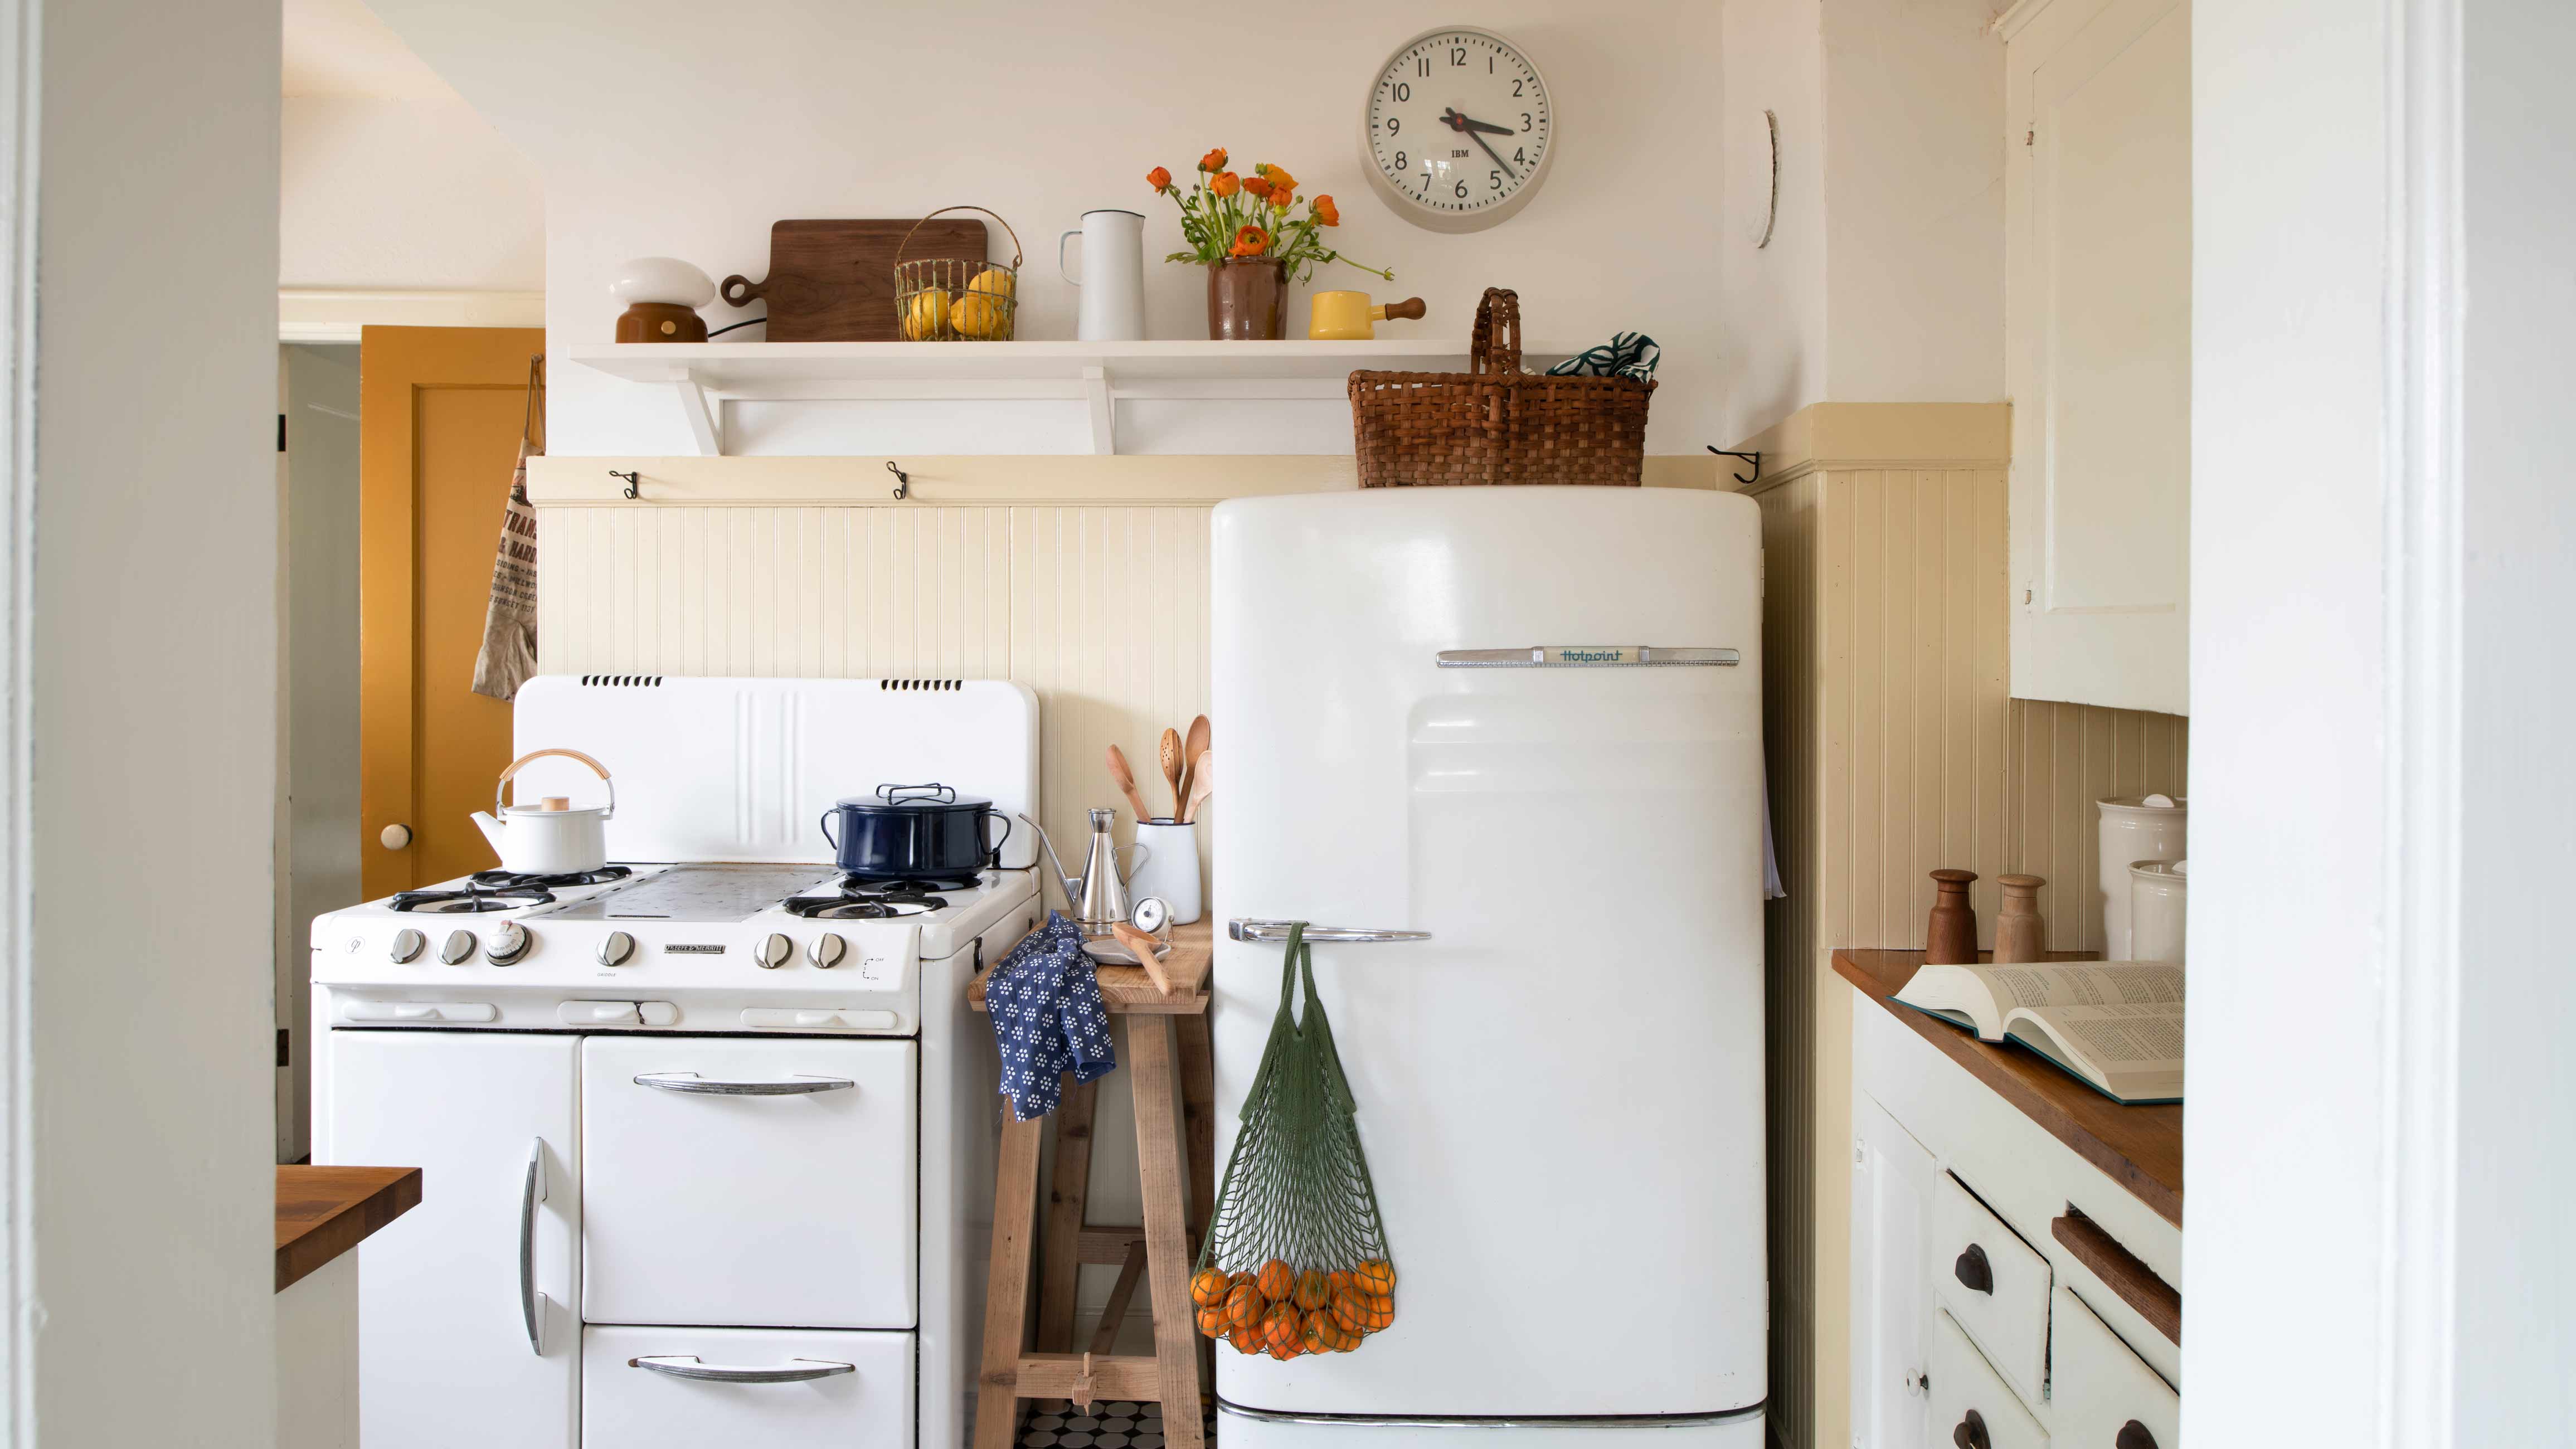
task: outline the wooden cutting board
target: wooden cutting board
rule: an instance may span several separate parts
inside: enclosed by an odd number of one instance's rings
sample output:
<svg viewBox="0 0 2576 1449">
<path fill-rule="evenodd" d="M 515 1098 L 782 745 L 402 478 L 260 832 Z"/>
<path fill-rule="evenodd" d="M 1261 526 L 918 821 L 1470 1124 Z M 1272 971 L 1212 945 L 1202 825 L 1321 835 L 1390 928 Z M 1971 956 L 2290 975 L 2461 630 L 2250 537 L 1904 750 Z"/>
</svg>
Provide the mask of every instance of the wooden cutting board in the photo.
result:
<svg viewBox="0 0 2576 1449">
<path fill-rule="evenodd" d="M 901 248 L 901 260 L 949 258 L 978 264 L 988 259 L 986 223 L 971 217 L 935 217 L 915 227 L 914 219 L 781 220 L 773 224 L 770 268 L 765 280 L 755 283 L 740 275 L 728 276 L 720 292 L 724 301 L 739 308 L 761 299 L 768 303 L 767 341 L 900 341 L 895 312 L 894 266 Z"/>
</svg>

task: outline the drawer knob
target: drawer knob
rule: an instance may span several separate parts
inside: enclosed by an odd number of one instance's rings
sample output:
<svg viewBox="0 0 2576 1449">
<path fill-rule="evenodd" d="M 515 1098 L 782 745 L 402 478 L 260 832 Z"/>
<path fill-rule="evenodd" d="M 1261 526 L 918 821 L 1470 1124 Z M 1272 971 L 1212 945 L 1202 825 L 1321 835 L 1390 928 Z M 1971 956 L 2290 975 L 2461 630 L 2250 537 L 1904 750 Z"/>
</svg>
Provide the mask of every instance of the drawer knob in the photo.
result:
<svg viewBox="0 0 2576 1449">
<path fill-rule="evenodd" d="M 1968 1409 L 1959 1424 L 1955 1426 L 1951 1437 L 1956 1449 L 1992 1449 L 1991 1439 L 1981 1414 L 1974 1409 Z"/>
<path fill-rule="evenodd" d="M 2126 1422 L 2115 1435 L 2114 1449 L 2158 1449 L 2157 1443 L 2151 1432 L 2140 1421 L 2133 1419 Z"/>
<path fill-rule="evenodd" d="M 1993 1293 L 1994 1279 L 1989 1260 L 1981 1245 L 1971 1243 L 1955 1260 L 1953 1271 L 1958 1282 L 1971 1291 L 1988 1294 Z"/>
</svg>

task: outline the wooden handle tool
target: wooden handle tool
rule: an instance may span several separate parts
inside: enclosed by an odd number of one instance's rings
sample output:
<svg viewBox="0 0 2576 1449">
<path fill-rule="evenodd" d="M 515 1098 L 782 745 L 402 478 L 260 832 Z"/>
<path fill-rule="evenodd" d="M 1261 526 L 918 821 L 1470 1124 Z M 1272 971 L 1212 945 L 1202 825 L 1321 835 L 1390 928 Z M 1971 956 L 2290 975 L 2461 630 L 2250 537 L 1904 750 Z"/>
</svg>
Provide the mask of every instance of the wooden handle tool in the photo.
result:
<svg viewBox="0 0 2576 1449">
<path fill-rule="evenodd" d="M 1185 802 L 1181 792 L 1181 778 L 1183 767 L 1181 738 L 1178 731 L 1167 727 L 1162 733 L 1158 748 L 1158 760 L 1163 774 L 1172 792 L 1173 802 L 1171 820 L 1178 821 Z"/>
<path fill-rule="evenodd" d="M 1175 819 L 1183 819 L 1194 778 L 1198 760 L 1209 748 L 1211 733 L 1209 718 L 1203 714 L 1194 718 L 1184 739 L 1182 750 L 1183 766 L 1179 787 L 1180 809 L 1176 811 Z"/>
<path fill-rule="evenodd" d="M 1113 937 L 1137 955 L 1140 965 L 1161 993 L 1168 998 L 1173 992 L 1173 985 L 1157 955 L 1158 943 L 1149 935 L 1125 922 L 1112 922 Z"/>
<path fill-rule="evenodd" d="M 1106 762 L 1113 781 L 1124 795 L 1135 813 L 1135 819 L 1140 822 L 1149 818 L 1150 814 L 1136 788 L 1134 775 L 1123 753 L 1116 745 L 1112 744 L 1106 749 Z"/>
<path fill-rule="evenodd" d="M 1195 776 L 1188 799 L 1181 814 L 1182 823 L 1195 822 L 1204 802 L 1211 796 L 1213 788 L 1212 767 L 1212 751 L 1203 751 L 1195 764 Z"/>
</svg>

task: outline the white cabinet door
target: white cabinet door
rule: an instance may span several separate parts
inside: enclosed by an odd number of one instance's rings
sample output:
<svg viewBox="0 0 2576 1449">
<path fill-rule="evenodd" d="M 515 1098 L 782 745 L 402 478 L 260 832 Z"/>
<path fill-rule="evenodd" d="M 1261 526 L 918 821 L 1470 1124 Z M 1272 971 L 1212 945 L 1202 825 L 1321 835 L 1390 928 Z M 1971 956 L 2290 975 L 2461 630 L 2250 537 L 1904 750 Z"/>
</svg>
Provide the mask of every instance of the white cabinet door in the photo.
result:
<svg viewBox="0 0 2576 1449">
<path fill-rule="evenodd" d="M 416 1166 L 423 1170 L 422 1203 L 360 1246 L 360 1414 L 365 1449 L 570 1449 L 577 1437 L 579 1348 L 574 1312 L 581 1191 L 576 1108 L 577 1038 L 560 1036 L 337 1030 L 328 1032 L 333 1095 L 316 1158 L 334 1164 Z"/>
<path fill-rule="evenodd" d="M 595 1327 L 585 1330 L 583 1354 L 584 1444 L 592 1449 L 699 1449 L 720 1445 L 781 1449 L 860 1449 L 913 1444 L 914 1342 L 909 1333 L 630 1327 Z"/>
<path fill-rule="evenodd" d="M 1940 1178 L 1933 1156 L 1870 1098 L 1855 1099 L 1852 1192 L 1852 1404 L 1854 1445 L 1859 1449 L 1921 1449 L 1930 1442 L 1926 1418 L 1927 1336 L 1931 1306 L 1928 1253 L 1933 1195 Z"/>
<path fill-rule="evenodd" d="M 908 1329 L 915 1325 L 918 1191 L 917 1044 L 906 1040 L 751 1040 L 636 1037 L 589 1037 L 584 1050 L 583 1103 L 586 1185 L 584 1320 L 593 1323 Z"/>
<path fill-rule="evenodd" d="M 2008 369 L 2013 400 L 2011 693 L 2021 697 L 2187 713 L 2191 205 L 2190 22 L 2188 0 L 2058 0 L 2035 14 L 2008 42 Z"/>
</svg>

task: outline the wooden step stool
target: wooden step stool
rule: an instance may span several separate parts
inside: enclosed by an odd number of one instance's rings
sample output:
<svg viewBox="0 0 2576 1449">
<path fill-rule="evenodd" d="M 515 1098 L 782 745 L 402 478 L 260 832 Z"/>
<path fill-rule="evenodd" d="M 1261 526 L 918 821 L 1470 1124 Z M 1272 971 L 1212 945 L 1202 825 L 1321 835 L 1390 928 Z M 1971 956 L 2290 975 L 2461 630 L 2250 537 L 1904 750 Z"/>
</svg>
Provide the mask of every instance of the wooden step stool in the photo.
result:
<svg viewBox="0 0 2576 1449">
<path fill-rule="evenodd" d="M 1145 1221 L 1139 1228 L 1085 1225 L 1096 1085 L 1068 1085 L 1055 1113 L 1057 1151 L 1044 1226 L 1043 1273 L 1032 1349 L 1026 1327 L 1042 1131 L 1047 1120 L 1004 1121 L 999 1159 L 975 1433 L 975 1449 L 1011 1449 L 1022 1399 L 1067 1399 L 1084 1408 L 1099 1399 L 1152 1401 L 1162 1405 L 1165 1441 L 1173 1449 L 1202 1449 L 1202 1340 L 1196 1332 L 1187 1282 L 1215 1195 L 1212 1068 L 1206 980 L 1212 955 L 1212 931 L 1206 920 L 1173 930 L 1173 948 L 1162 965 L 1174 989 L 1166 996 L 1138 966 L 1096 967 L 1107 1010 L 1128 1019 L 1125 1069 L 1133 1091 Z M 1072 1352 L 1078 1270 L 1085 1263 L 1120 1264 L 1121 1271 L 1086 1352 Z M 1140 1280 L 1148 1277 L 1156 1349 L 1150 1357 L 1109 1352 Z M 1177 1123 L 1173 1111 L 1175 1051 L 1183 1107 Z M 982 978 L 969 988 L 973 1009 L 985 1010 Z"/>
</svg>

